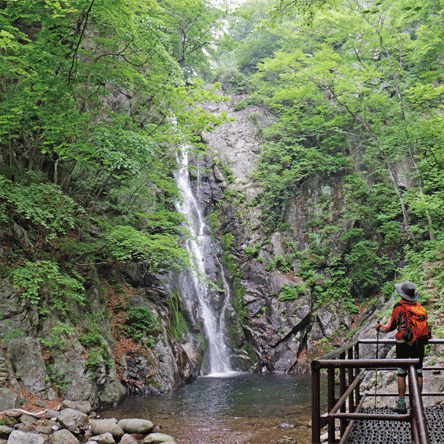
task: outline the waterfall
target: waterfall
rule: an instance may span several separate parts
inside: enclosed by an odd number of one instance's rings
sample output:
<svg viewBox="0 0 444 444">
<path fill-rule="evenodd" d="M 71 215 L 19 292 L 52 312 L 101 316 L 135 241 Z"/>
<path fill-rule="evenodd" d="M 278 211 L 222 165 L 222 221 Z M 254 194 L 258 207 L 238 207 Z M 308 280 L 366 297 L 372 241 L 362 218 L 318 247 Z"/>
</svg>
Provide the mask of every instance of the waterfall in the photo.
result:
<svg viewBox="0 0 444 444">
<path fill-rule="evenodd" d="M 225 330 L 225 311 L 229 303 L 229 288 L 224 275 L 222 264 L 217 260 L 224 285 L 224 300 L 220 311 L 216 310 L 211 300 L 211 290 L 206 280 L 206 269 L 215 265 L 207 263 L 213 260 L 213 246 L 210 228 L 206 225 L 200 205 L 192 190 L 188 167 L 189 163 L 187 147 L 182 146 L 181 153 L 177 155 L 177 160 L 180 167 L 174 174 L 177 185 L 182 193 L 182 200 L 176 203 L 176 210 L 187 218 L 187 226 L 191 234 L 191 238 L 186 240 L 185 246 L 189 253 L 193 267 L 190 283 L 185 284 L 185 279 L 181 279 L 181 292 L 185 298 L 191 298 L 195 295 L 202 317 L 209 346 L 209 364 L 210 374 L 226 374 L 232 372 L 230 364 L 229 352 Z"/>
</svg>

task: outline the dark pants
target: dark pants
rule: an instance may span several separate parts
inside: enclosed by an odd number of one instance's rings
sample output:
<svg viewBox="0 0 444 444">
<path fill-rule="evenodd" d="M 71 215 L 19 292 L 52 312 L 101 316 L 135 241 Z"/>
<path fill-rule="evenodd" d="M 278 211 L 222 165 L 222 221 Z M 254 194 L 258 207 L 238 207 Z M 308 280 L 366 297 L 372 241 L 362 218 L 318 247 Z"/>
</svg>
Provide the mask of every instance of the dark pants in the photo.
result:
<svg viewBox="0 0 444 444">
<path fill-rule="evenodd" d="M 418 375 L 422 375 L 423 362 L 424 356 L 424 345 L 410 345 L 406 343 L 396 343 L 396 355 L 397 359 L 420 359 L 419 364 L 415 365 Z M 398 368 L 397 372 L 398 376 L 406 376 L 407 372 L 407 366 L 400 368 Z"/>
</svg>

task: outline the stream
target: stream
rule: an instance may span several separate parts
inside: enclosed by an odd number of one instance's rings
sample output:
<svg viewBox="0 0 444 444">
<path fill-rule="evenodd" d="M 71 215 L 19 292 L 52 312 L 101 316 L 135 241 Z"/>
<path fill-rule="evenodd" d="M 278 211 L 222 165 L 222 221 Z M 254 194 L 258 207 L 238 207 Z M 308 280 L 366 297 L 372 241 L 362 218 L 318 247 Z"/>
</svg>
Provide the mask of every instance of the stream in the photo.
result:
<svg viewBox="0 0 444 444">
<path fill-rule="evenodd" d="M 150 419 L 160 432 L 173 436 L 178 444 L 271 444 L 287 438 L 288 443 L 307 444 L 311 442 L 311 429 L 306 425 L 311 418 L 311 377 L 307 375 L 267 375 L 243 373 L 232 374 L 224 376 L 214 376 L 200 377 L 192 383 L 168 394 L 146 396 L 128 397 L 119 406 L 100 413 L 102 417 L 128 418 L 135 417 Z"/>
</svg>

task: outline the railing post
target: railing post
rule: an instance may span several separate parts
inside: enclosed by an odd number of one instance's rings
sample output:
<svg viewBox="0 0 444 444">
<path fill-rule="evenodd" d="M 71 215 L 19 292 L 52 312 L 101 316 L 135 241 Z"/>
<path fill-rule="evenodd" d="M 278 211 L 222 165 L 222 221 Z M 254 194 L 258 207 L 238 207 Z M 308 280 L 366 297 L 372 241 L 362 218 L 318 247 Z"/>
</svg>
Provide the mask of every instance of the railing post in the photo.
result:
<svg viewBox="0 0 444 444">
<path fill-rule="evenodd" d="M 340 385 L 340 392 L 339 397 L 341 398 L 342 396 L 345 392 L 347 388 L 346 385 L 346 373 L 347 369 L 345 367 L 341 367 L 339 371 L 340 371 L 339 379 Z M 341 437 L 345 432 L 348 421 L 344 418 L 341 418 L 340 421 L 340 431 Z M 345 403 L 341 406 L 340 411 L 344 413 L 346 412 L 346 403 Z M 345 359 L 346 355 L 346 353 L 345 352 L 340 354 L 340 359 Z"/>
<path fill-rule="evenodd" d="M 311 370 L 312 378 L 312 388 L 311 386 L 312 394 L 312 444 L 320 444 L 320 433 L 321 429 L 320 422 L 320 368 L 314 360 L 311 365 L 312 371 Z"/>
<path fill-rule="evenodd" d="M 356 405 L 357 404 L 359 404 L 361 400 L 362 397 L 360 393 L 360 384 L 358 384 L 355 390 Z M 354 350 L 354 359 L 359 359 L 359 343 L 358 341 L 355 345 Z M 355 368 L 357 369 L 353 369 L 354 374 L 354 378 L 356 378 L 359 372 L 359 369 Z"/>
<path fill-rule="evenodd" d="M 412 419 L 412 434 L 415 428 L 420 442 L 414 444 L 428 444 L 429 442 L 428 432 L 426 424 L 421 395 L 417 378 L 417 374 L 416 369 L 414 365 L 410 365 L 408 373 L 409 381 L 409 393 L 410 403 L 412 411 L 411 413 Z M 414 440 L 416 438 L 413 436 Z"/>
<path fill-rule="evenodd" d="M 336 404 L 335 393 L 335 372 L 333 367 L 329 367 L 328 370 L 328 377 L 327 375 L 328 380 L 327 385 L 328 383 L 328 411 L 330 412 Z M 335 418 L 330 418 L 328 425 L 328 444 L 332 444 L 336 443 L 335 434 Z"/>
<path fill-rule="evenodd" d="M 349 411 L 352 412 L 355 410 L 354 397 L 354 395 L 353 391 L 350 395 L 349 400 Z M 348 386 L 350 386 L 354 380 L 353 375 L 354 372 L 352 368 L 348 368 L 347 370 L 348 378 Z M 348 359 L 353 359 L 353 351 L 351 347 L 348 351 Z"/>
</svg>

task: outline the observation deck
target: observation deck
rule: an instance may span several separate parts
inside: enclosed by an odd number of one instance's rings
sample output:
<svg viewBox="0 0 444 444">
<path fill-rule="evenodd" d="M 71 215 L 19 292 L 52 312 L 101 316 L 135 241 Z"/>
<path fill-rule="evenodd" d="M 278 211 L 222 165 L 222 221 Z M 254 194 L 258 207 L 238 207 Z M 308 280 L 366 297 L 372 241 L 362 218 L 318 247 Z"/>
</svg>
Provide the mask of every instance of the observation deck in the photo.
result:
<svg viewBox="0 0 444 444">
<path fill-rule="evenodd" d="M 395 339 L 367 339 L 356 340 L 312 362 L 312 444 L 321 444 L 321 430 L 326 426 L 328 435 L 328 444 L 444 444 L 444 406 L 438 405 L 424 408 L 422 398 L 428 396 L 440 397 L 444 400 L 444 392 L 420 393 L 415 364 L 419 363 L 419 359 L 360 359 L 359 353 L 362 346 L 395 345 Z M 409 407 L 406 414 L 399 414 L 388 408 L 364 408 L 364 401 L 370 397 L 397 397 L 398 393 L 373 393 L 361 391 L 361 383 L 368 371 L 393 371 L 400 366 L 408 366 L 408 389 Z M 327 412 L 321 414 L 321 372 L 327 371 Z M 426 379 L 428 371 L 444 371 L 444 367 L 423 367 Z M 429 344 L 444 344 L 444 339 L 431 339 Z"/>
</svg>

